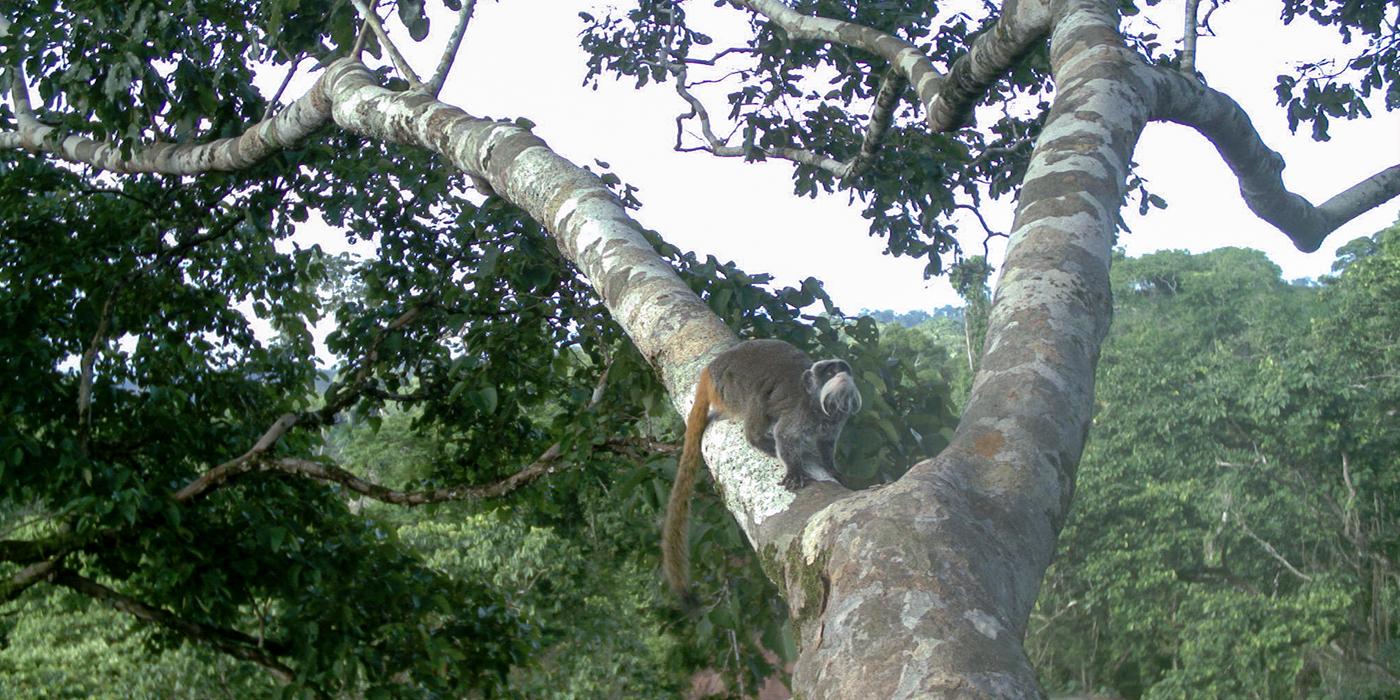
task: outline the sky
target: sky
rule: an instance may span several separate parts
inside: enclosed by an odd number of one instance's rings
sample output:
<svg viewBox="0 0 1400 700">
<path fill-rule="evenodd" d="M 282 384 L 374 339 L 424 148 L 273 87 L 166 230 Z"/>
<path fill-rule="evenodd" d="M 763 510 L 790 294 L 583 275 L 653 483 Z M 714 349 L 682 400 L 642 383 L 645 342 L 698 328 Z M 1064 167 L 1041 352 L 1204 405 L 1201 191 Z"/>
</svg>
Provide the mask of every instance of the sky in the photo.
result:
<svg viewBox="0 0 1400 700">
<path fill-rule="evenodd" d="M 835 303 L 848 313 L 863 309 L 926 310 L 960 302 L 944 278 L 923 280 L 921 260 L 889 257 L 844 192 L 813 199 L 792 195 L 791 164 L 772 160 L 760 163 L 673 151 L 676 114 L 687 110 L 670 85 L 640 88 L 605 77 L 597 90 L 582 86 L 586 55 L 578 48 L 579 10 L 597 10 L 604 3 L 546 3 L 539 0 L 480 1 L 441 99 L 480 117 L 528 118 L 553 149 L 581 166 L 604 160 L 623 181 L 637 187 L 643 206 L 635 218 L 681 248 L 734 261 L 750 273 L 769 272 L 779 285 L 796 284 L 810 275 L 822 280 Z M 1372 104 L 1373 119 L 1355 122 L 1333 121 L 1329 143 L 1313 143 L 1305 128 L 1291 135 L 1273 94 L 1276 75 L 1289 71 L 1296 62 L 1345 55 L 1336 33 L 1301 20 L 1283 28 L 1274 3 L 1228 3 L 1210 21 L 1216 35 L 1200 38 L 1197 65 L 1210 85 L 1233 96 L 1251 116 L 1267 144 L 1285 156 L 1284 180 L 1291 190 L 1318 204 L 1369 175 L 1400 162 L 1400 115 Z M 1238 184 L 1209 143 L 1188 128 L 1153 123 L 1144 132 L 1135 157 L 1151 191 L 1167 199 L 1169 207 L 1139 217 L 1135 203 L 1123 210 L 1131 232 L 1119 237 L 1130 256 L 1168 248 L 1200 252 L 1228 245 L 1261 249 L 1281 268 L 1286 279 L 1327 274 L 1338 246 L 1392 224 L 1400 211 L 1400 201 L 1393 201 L 1358 218 L 1332 234 L 1318 253 L 1300 254 L 1282 234 L 1250 213 L 1239 196 Z M 687 2 L 692 22 L 723 45 L 725 36 L 742 37 L 747 21 L 743 12 L 705 2 Z M 434 38 L 415 46 L 399 31 L 397 42 L 419 74 L 430 74 L 453 18 L 443 14 L 433 25 Z M 1181 39 L 1178 2 L 1159 4 L 1162 43 L 1172 46 Z M 993 229 L 1008 231 L 1013 213 L 1009 200 L 983 210 Z M 965 250 L 981 251 L 983 236 L 976 223 L 961 226 Z M 339 235 L 324 230 L 314 237 L 332 250 Z M 992 245 L 992 263 L 1000 262 L 1001 245 Z M 724 113 L 723 102 L 715 102 L 711 113 Z"/>
</svg>

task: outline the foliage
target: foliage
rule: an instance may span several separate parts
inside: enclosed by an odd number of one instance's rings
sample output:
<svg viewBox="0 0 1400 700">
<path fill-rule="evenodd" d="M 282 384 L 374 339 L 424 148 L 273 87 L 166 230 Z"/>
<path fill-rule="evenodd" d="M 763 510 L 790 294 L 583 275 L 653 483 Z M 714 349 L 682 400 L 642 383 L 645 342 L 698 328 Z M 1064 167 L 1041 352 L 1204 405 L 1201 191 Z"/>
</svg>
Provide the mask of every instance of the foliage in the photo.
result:
<svg viewBox="0 0 1400 700">
<path fill-rule="evenodd" d="M 0 650 L 0 696 L 41 700 L 201 700 L 232 700 L 270 695 L 273 687 L 269 678 L 230 658 L 192 645 L 163 650 L 157 649 L 149 632 L 139 629 L 128 616 L 96 605 L 86 605 L 85 600 L 70 594 L 58 593 L 44 596 L 31 595 L 4 624 L 5 647 Z"/>
<path fill-rule="evenodd" d="M 95 175 L 13 151 L 0 155 L 0 380 L 0 464 L 0 578 L 47 560 L 189 625 L 244 640 L 242 651 L 273 654 L 296 678 L 278 691 L 254 668 L 186 645 L 211 638 L 143 622 L 127 633 L 99 608 L 70 615 L 71 595 L 47 584 L 5 592 L 3 671 L 18 693 L 151 692 L 123 668 L 146 667 L 201 694 L 215 684 L 254 694 L 424 697 L 528 694 L 560 697 L 671 692 L 691 670 L 716 665 L 749 688 L 775 670 L 767 650 L 791 657 L 780 604 L 717 498 L 701 492 L 691 539 L 702 612 L 679 619 L 654 589 L 655 519 L 675 464 L 647 448 L 677 425 L 653 374 L 538 225 L 498 198 L 471 199 L 436 158 L 334 131 L 240 173 L 183 178 Z M 1107 490 L 1068 531 L 1083 572 L 1141 571 L 1140 577 L 1099 590 L 1057 569 L 1046 609 L 1104 631 L 1103 619 L 1135 621 L 1080 657 L 1105 667 L 1092 677 L 1122 687 L 1229 689 L 1202 670 L 1226 657 L 1251 661 L 1238 677 L 1270 692 L 1313 670 L 1333 687 L 1344 668 L 1394 663 L 1391 525 L 1393 373 L 1392 244 L 1378 238 L 1320 296 L 1337 314 L 1308 328 L 1298 301 L 1314 293 L 1277 287 L 1268 299 L 1246 295 L 1268 266 L 1235 251 L 1218 270 L 1153 261 L 1121 293 L 1150 307 L 1189 302 L 1171 323 L 1130 324 L 1122 344 L 1164 354 L 1160 367 L 1127 362 L 1107 367 L 1102 415 L 1106 466 L 1085 469 L 1084 491 Z M 40 113 L 61 131 L 119 143 L 201 140 L 240 133 L 270 109 L 254 86 L 255 68 L 324 64 L 348 51 L 358 30 L 352 4 L 327 0 L 105 2 L 21 0 L 7 10 L 0 64 L 23 63 Z M 881 332 L 874 320 L 842 318 L 815 280 L 775 290 L 767 277 L 677 250 L 655 237 L 654 246 L 741 335 L 785 338 L 815 354 L 847 356 L 871 396 L 838 455 L 856 485 L 887 481 L 946 443 L 958 381 L 935 342 L 948 326 Z M 1016 192 L 1048 105 L 1047 55 L 1034 49 L 993 89 L 988 105 L 1026 105 L 983 130 L 924 136 L 916 107 L 901 111 L 886 141 L 887 165 L 856 178 L 857 197 L 890 253 L 925 257 L 930 274 L 957 260 L 953 210 Z M 844 160 L 858 149 L 866 107 L 887 67 L 876 58 L 759 29 L 743 43 L 751 61 L 727 96 L 752 158 L 769 145 L 796 145 Z M 444 506 L 421 515 L 366 505 L 337 486 L 257 469 L 231 473 L 201 496 L 181 500 L 178 490 L 243 454 L 289 415 L 297 421 L 269 454 L 348 466 L 401 489 L 496 483 L 556 444 L 565 468 L 497 503 Z M 633 9 L 583 20 L 591 79 L 610 71 L 646 83 L 670 78 L 653 60 L 662 47 L 679 59 L 712 44 L 673 3 L 639 0 Z M 1293 123 L 1359 114 L 1355 96 L 1396 86 L 1384 2 L 1285 2 L 1286 17 L 1306 13 L 1371 42 L 1348 66 L 1364 74 L 1355 88 L 1304 73 L 1303 95 L 1289 104 Z M 898 32 L 949 65 L 991 18 L 990 5 L 935 20 L 933 3 L 802 0 L 795 7 Z M 1196 529 L 1102 554 L 1108 526 L 1139 512 Z M 338 258 L 290 238 L 313 215 L 376 249 L 371 259 Z M 1185 633 L 1175 611 L 1229 609 L 1253 635 L 1224 647 L 1217 632 Z M 1248 597 L 1213 580 L 1170 596 L 1171 616 L 1149 603 L 1187 571 L 1215 578 L 1226 551 Z M 838 187 L 829 172 L 796 168 L 794 190 L 811 195 Z M 401 0 L 395 8 L 415 39 L 428 32 L 425 2 Z M 1253 529 L 1214 532 L 1221 509 Z M 1193 470 L 1220 461 L 1238 465 L 1204 481 Z M 328 318 L 336 325 L 319 349 L 312 329 Z M 1300 660 L 1280 651 L 1302 644 L 1321 655 Z M 608 174 L 621 200 L 636 207 L 633 191 Z M 1249 302 L 1208 312 L 1220 295 Z M 1189 341 L 1163 341 L 1162 328 L 1179 329 Z M 1051 678 L 1072 677 L 1056 655 Z M 1276 557 L 1257 542 L 1289 543 Z"/>
<path fill-rule="evenodd" d="M 674 688 L 685 670 L 714 666 L 752 686 L 774 671 L 764 649 L 791 655 L 781 604 L 717 498 L 697 505 L 692 546 L 705 613 L 682 629 L 687 645 L 659 633 L 623 647 L 579 642 L 594 655 L 538 662 L 562 648 L 565 621 L 604 638 L 627 618 L 603 610 L 632 610 L 635 630 L 675 623 L 646 582 L 654 582 L 655 518 L 674 470 L 673 459 L 637 459 L 627 441 L 670 435 L 679 424 L 653 377 L 573 271 L 551 251 L 540 228 L 494 198 L 480 204 L 447 197 L 455 183 L 428 174 L 425 160 L 384 152 L 375 167 L 420 178 L 419 201 L 439 201 L 426 218 L 395 197 L 365 198 L 285 180 L 173 184 L 147 177 L 100 191 L 76 174 L 25 155 L 8 156 L 0 173 L 0 213 L 6 243 L 0 258 L 0 328 L 6 332 L 0 367 L 12 385 L 30 388 L 0 397 L 5 509 L 21 537 L 47 548 L 77 542 L 69 567 L 184 620 L 283 642 L 300 687 L 322 692 L 383 690 L 399 696 L 496 689 L 508 681 L 610 694 L 608 667 L 636 680 L 630 688 Z M 611 518 L 615 534 L 583 549 L 616 567 L 606 604 L 584 596 L 571 612 L 594 609 L 596 629 L 579 618 L 511 602 L 508 588 L 482 574 L 425 561 L 432 551 L 404 544 L 417 520 L 392 510 L 366 509 L 335 488 L 287 476 L 248 473 L 190 504 L 175 504 L 169 494 L 216 464 L 244 452 L 281 415 L 300 412 L 310 430 L 292 430 L 275 454 L 341 461 L 390 486 L 409 489 L 487 482 L 512 474 L 552 443 L 561 445 L 561 462 L 584 466 L 550 476 L 548 486 L 513 498 L 523 527 L 571 530 Z M 784 337 L 818 354 L 846 356 L 878 397 L 852 426 L 841 456 L 856 481 L 883 481 L 941 446 L 951 421 L 946 389 L 930 391 L 927 368 L 882 345 L 874 322 L 842 318 L 814 279 L 797 288 L 766 289 L 767 277 L 677 251 L 656 239 L 656 245 L 719 313 L 744 335 Z M 292 230 L 285 210 L 290 197 L 315 202 L 325 218 L 378 243 L 378 257 L 354 262 L 278 241 Z M 327 387 L 311 335 L 312 322 L 332 315 L 338 322 L 326 345 L 347 360 Z M 347 394 L 350 436 L 326 443 L 316 409 Z M 180 647 L 177 633 L 144 628 L 154 650 Z M 603 401 L 583 410 L 604 366 L 609 368 Z M 85 385 L 93 397 L 79 422 L 73 408 Z M 91 383 L 84 381 L 84 356 L 92 358 Z M 829 313 L 802 318 L 813 303 Z M 237 209 L 212 203 L 236 195 Z"/>
<path fill-rule="evenodd" d="M 1062 535 L 1060 555 L 1045 582 L 1027 646 L 1048 685 L 1091 691 L 1109 688 L 1130 697 L 1387 697 L 1400 666 L 1400 633 L 1393 615 L 1400 598 L 1394 566 L 1400 542 L 1393 506 L 1400 491 L 1394 460 L 1400 438 L 1392 417 L 1400 391 L 1395 379 L 1400 362 L 1392 344 L 1400 325 L 1393 301 L 1400 274 L 1400 228 L 1348 247 L 1341 274 L 1319 288 L 1284 284 L 1274 266 L 1256 252 L 1228 248 L 1201 255 L 1169 252 L 1115 261 L 1116 322 L 1099 368 L 1098 412 L 1079 476 L 1076 508 Z"/>
</svg>

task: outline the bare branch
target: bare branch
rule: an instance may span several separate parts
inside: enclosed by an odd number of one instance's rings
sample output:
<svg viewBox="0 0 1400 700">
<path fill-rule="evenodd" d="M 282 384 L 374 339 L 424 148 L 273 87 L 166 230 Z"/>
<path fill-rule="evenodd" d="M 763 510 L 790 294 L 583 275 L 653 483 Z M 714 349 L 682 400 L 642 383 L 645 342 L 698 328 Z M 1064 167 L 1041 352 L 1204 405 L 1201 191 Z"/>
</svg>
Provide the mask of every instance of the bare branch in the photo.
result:
<svg viewBox="0 0 1400 700">
<path fill-rule="evenodd" d="M 452 501 L 479 500 L 504 496 L 556 470 L 562 450 L 561 444 L 552 445 L 536 460 L 519 471 L 497 482 L 478 486 L 457 486 L 419 491 L 399 491 L 365 480 L 346 470 L 333 465 L 300 458 L 282 458 L 261 463 L 258 468 L 286 473 L 338 484 L 349 490 L 381 502 L 404 506 L 415 506 Z"/>
<path fill-rule="evenodd" d="M 0 603 L 11 601 L 36 583 L 49 577 L 61 561 L 62 555 L 54 558 L 37 562 L 23 568 L 7 580 L 0 582 Z"/>
<path fill-rule="evenodd" d="M 187 502 L 220 485 L 231 477 L 250 470 L 256 466 L 256 460 L 274 446 L 283 435 L 300 421 L 302 416 L 298 414 L 288 413 L 281 416 L 259 439 L 252 448 L 240 456 L 219 465 L 205 472 L 174 494 L 173 499 L 179 503 Z"/>
<path fill-rule="evenodd" d="M 64 569 L 54 573 L 51 579 L 53 583 L 106 603 L 117 610 L 131 615 L 141 620 L 155 623 L 172 630 L 189 639 L 208 643 L 227 654 L 263 666 L 279 683 L 288 684 L 295 681 L 295 672 L 277 660 L 277 652 L 283 649 L 283 645 L 255 638 L 237 631 L 185 620 L 168 611 L 149 605 L 68 570 Z"/>
<path fill-rule="evenodd" d="M 438 65 L 433 75 L 426 84 L 425 88 L 431 95 L 436 96 L 440 93 L 450 69 L 456 57 L 466 29 L 475 6 L 475 0 L 464 0 L 458 15 L 458 22 L 451 35 L 443 52 Z"/>
<path fill-rule="evenodd" d="M 367 22 L 362 22 L 351 51 L 350 57 L 356 61 L 362 60 L 362 55 L 371 32 Z"/>
<path fill-rule="evenodd" d="M 301 458 L 281 458 L 273 460 L 261 460 L 235 472 L 244 474 L 254 469 L 280 472 L 338 484 L 353 492 L 386 503 L 405 506 L 414 506 L 452 501 L 479 500 L 501 497 L 556 471 L 563 451 L 562 443 L 556 442 L 545 450 L 535 461 L 513 474 L 495 483 L 473 486 L 457 486 L 421 491 L 398 491 L 361 478 L 353 473 L 332 464 Z M 592 410 L 602 401 L 610 368 L 604 368 L 584 410 Z M 606 447 L 625 451 L 634 446 L 630 441 L 619 439 L 604 443 Z M 647 444 L 656 451 L 666 451 Z"/>
<path fill-rule="evenodd" d="M 78 441 L 81 448 L 85 449 L 89 437 L 91 417 L 89 412 L 94 368 L 98 353 L 105 344 L 116 299 L 117 288 L 109 291 L 100 314 L 98 327 L 81 359 L 77 406 L 78 432 Z"/>
<path fill-rule="evenodd" d="M 231 478 L 256 468 L 270 449 L 295 425 L 320 425 L 330 423 L 339 412 L 351 404 L 367 385 L 379 348 L 389 333 L 399 330 L 417 317 L 423 308 L 423 303 L 411 307 L 376 333 L 350 382 L 333 385 L 327 392 L 328 398 L 325 405 L 311 413 L 287 413 L 278 418 L 250 449 L 238 457 L 218 465 L 205 472 L 174 494 L 173 499 L 180 503 L 187 502 L 222 484 Z"/>
<path fill-rule="evenodd" d="M 702 102 L 688 90 L 688 73 L 684 63 L 668 61 L 661 64 L 674 74 L 676 91 L 691 107 L 691 112 L 676 116 L 677 131 L 676 150 L 683 152 L 695 150 L 703 150 L 720 157 L 748 157 L 751 151 L 741 146 L 731 146 L 714 134 L 709 115 Z M 757 151 L 765 156 L 785 159 L 829 171 L 838 178 L 849 172 L 849 164 L 822 155 L 812 151 L 791 147 L 775 146 L 771 147 L 754 147 Z M 693 117 L 699 121 L 705 145 L 698 149 L 683 147 L 684 121 Z"/>
<path fill-rule="evenodd" d="M 1245 111 L 1230 97 L 1176 71 L 1145 65 L 1139 68 L 1156 88 L 1157 98 L 1152 118 L 1193 127 L 1212 143 L 1240 182 L 1241 194 L 1250 210 L 1288 236 L 1300 251 L 1316 251 L 1330 233 L 1355 217 L 1400 195 L 1400 164 L 1382 170 L 1318 205 L 1288 190 L 1280 177 L 1285 164 L 1282 156 L 1266 146 Z"/>
<path fill-rule="evenodd" d="M 296 144 L 331 120 L 331 104 L 324 88 L 326 79 L 323 75 L 309 91 L 273 117 L 250 127 L 242 134 L 205 143 L 158 143 L 132 148 L 130 160 L 124 157 L 116 145 L 78 136 L 54 139 L 57 130 L 33 120 L 27 123 L 21 118 L 19 131 L 0 133 L 0 147 L 25 149 L 35 153 L 48 153 L 68 161 L 90 165 L 114 172 L 133 172 L 189 175 L 214 171 L 235 171 L 251 165 L 282 149 Z"/>
<path fill-rule="evenodd" d="M 1198 28 L 1198 12 L 1199 0 L 1185 0 L 1185 14 L 1183 36 L 1183 49 L 1179 69 L 1183 74 L 1194 77 L 1196 72 L 1195 63 L 1197 50 Z"/>
<path fill-rule="evenodd" d="M 422 86 L 421 80 L 401 54 L 386 32 L 376 12 L 366 5 L 364 0 L 351 0 L 364 21 L 368 24 L 387 53 L 399 73 L 409 82 L 410 86 L 417 88 Z"/>
<path fill-rule="evenodd" d="M 882 80 L 873 103 L 869 123 L 859 152 L 849 163 L 842 179 L 843 184 L 848 184 L 868 171 L 881 145 L 891 123 L 900 98 L 908 83 L 902 74 L 894 70 L 888 70 Z"/>
<path fill-rule="evenodd" d="M 276 111 L 279 101 L 295 74 L 302 60 L 300 57 L 293 61 L 290 65 L 287 73 L 276 91 L 269 101 L 263 119 L 265 121 L 271 118 Z"/>
<path fill-rule="evenodd" d="M 1311 582 L 1313 577 L 1301 571 L 1289 562 L 1286 557 L 1271 544 L 1254 533 L 1237 511 L 1233 513 L 1234 519 L 1239 525 L 1244 534 L 1262 547 L 1269 556 L 1277 561 L 1298 578 L 1306 582 Z"/>
</svg>

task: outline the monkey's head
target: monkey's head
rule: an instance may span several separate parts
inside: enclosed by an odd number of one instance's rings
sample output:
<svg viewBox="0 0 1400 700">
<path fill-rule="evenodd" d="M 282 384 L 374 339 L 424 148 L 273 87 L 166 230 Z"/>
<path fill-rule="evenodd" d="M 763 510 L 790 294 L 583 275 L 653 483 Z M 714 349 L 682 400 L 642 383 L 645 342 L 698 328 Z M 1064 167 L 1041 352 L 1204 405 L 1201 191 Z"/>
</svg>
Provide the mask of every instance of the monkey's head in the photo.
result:
<svg viewBox="0 0 1400 700">
<path fill-rule="evenodd" d="M 802 374 L 804 385 L 822 412 L 829 417 L 844 417 L 858 412 L 862 405 L 862 400 L 853 378 L 849 364 L 841 359 L 830 359 L 816 362 Z"/>
</svg>

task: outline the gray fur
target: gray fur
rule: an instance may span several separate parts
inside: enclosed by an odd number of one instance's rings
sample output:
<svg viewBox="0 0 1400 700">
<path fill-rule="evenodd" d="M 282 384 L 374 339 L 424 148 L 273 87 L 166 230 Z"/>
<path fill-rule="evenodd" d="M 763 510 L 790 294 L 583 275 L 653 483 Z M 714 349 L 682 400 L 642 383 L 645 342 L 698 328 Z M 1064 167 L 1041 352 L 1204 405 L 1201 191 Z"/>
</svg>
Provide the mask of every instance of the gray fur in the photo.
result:
<svg viewBox="0 0 1400 700">
<path fill-rule="evenodd" d="M 861 408 L 861 397 L 849 372 L 849 365 L 841 360 L 824 360 L 814 363 L 805 353 L 784 341 L 766 339 L 745 341 L 721 353 L 708 367 L 724 415 L 744 420 L 746 438 L 756 448 L 779 459 L 787 470 L 782 483 L 791 488 L 800 488 L 810 480 L 839 482 L 834 456 L 835 444 L 848 417 Z"/>
</svg>

